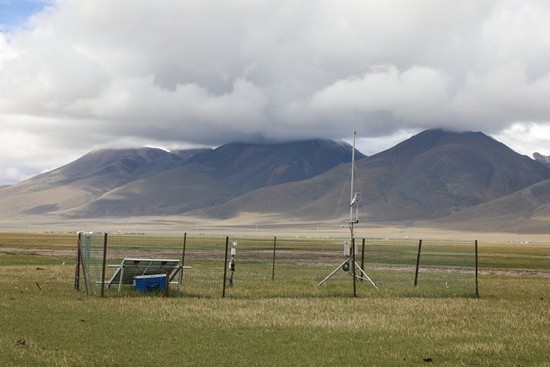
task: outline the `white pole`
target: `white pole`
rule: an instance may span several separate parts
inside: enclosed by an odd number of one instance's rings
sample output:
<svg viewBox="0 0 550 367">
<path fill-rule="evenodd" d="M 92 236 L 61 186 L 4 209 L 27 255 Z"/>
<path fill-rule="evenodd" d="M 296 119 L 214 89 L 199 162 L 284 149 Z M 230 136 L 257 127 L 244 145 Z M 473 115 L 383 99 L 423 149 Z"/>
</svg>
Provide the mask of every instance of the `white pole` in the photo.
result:
<svg viewBox="0 0 550 367">
<path fill-rule="evenodd" d="M 353 240 L 354 236 L 354 231 L 353 204 L 352 204 L 354 197 L 354 182 L 355 160 L 355 147 L 356 131 L 353 131 L 352 148 L 351 174 L 350 201 L 350 221 L 349 219 L 351 235 L 351 240 Z"/>
</svg>

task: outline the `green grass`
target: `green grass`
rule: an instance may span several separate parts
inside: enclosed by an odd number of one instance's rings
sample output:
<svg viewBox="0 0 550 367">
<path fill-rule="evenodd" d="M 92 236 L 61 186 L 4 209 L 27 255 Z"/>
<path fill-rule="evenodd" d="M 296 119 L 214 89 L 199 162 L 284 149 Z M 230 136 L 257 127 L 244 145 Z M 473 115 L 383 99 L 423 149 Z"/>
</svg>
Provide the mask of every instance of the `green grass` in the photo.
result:
<svg viewBox="0 0 550 367">
<path fill-rule="evenodd" d="M 77 238 L 76 234 L 41 233 L 0 233 L 0 247 L 13 247 L 30 249 L 45 248 L 53 248 L 57 249 L 64 248 L 75 249 Z"/>
<path fill-rule="evenodd" d="M 222 283 L 213 283 L 211 293 L 196 289 L 191 276 L 181 297 L 163 298 L 158 293 L 140 297 L 131 291 L 122 296 L 103 298 L 87 296 L 73 290 L 74 260 L 72 256 L 48 256 L 26 252 L 2 251 L 18 240 L 21 247 L 33 249 L 32 241 L 41 241 L 39 248 L 65 246 L 65 239 L 37 237 L 26 240 L 10 234 L 10 245 L 6 246 L 0 233 L 0 366 L 162 366 L 175 364 L 186 366 L 237 365 L 278 366 L 282 365 L 307 366 L 361 365 L 370 366 L 550 366 L 548 350 L 550 343 L 550 278 L 547 246 L 536 247 L 484 245 L 480 247 L 482 274 L 480 281 L 481 298 L 404 295 L 388 291 L 376 292 L 362 284 L 359 298 L 351 299 L 348 287 L 339 293 L 340 282 L 350 283 L 342 277 L 319 289 L 314 281 L 277 280 L 270 286 L 279 291 L 276 296 L 263 296 L 260 291 L 266 282 L 236 283 L 225 299 L 219 298 Z M 499 272 L 495 270 L 534 269 L 539 273 L 526 275 L 521 272 Z M 296 296 L 302 288 L 305 297 Z M 74 235 L 67 242 L 74 246 Z M 539 250 L 543 260 L 538 261 Z"/>
<path fill-rule="evenodd" d="M 520 244 L 512 245 L 486 244 L 479 247 L 479 260 L 483 267 L 490 268 L 496 268 L 542 270 L 550 270 L 550 245 L 536 245 Z"/>
<path fill-rule="evenodd" d="M 240 284 L 228 293 L 235 297 L 304 297 L 351 294 L 353 284 L 348 274 L 340 271 L 321 289 L 314 286 L 341 264 L 343 257 L 343 238 L 317 238 L 277 237 L 264 236 L 260 237 L 232 237 L 229 242 L 238 241 L 236 281 Z M 419 286 L 413 289 L 419 241 L 407 239 L 367 239 L 362 253 L 364 240 L 359 240 L 357 262 L 361 264 L 365 260 L 364 267 L 377 284 L 385 284 L 380 293 L 384 295 L 411 295 L 420 296 L 465 297 L 475 295 L 474 241 L 451 241 L 433 240 L 423 241 Z M 180 258 L 185 247 L 185 265 L 191 265 L 194 269 L 188 273 L 192 278 L 188 289 L 193 296 L 219 296 L 225 269 L 224 262 L 226 238 L 222 236 L 187 236 L 185 246 L 182 234 L 168 236 L 144 234 L 135 235 L 121 234 L 110 234 L 108 241 L 108 263 L 106 281 L 114 272 L 112 265 L 120 263 L 123 258 Z M 104 238 L 103 234 L 85 235 L 82 242 L 90 279 L 94 294 L 99 294 L 98 285 L 101 279 Z M 270 282 L 273 270 L 277 281 Z"/>
</svg>

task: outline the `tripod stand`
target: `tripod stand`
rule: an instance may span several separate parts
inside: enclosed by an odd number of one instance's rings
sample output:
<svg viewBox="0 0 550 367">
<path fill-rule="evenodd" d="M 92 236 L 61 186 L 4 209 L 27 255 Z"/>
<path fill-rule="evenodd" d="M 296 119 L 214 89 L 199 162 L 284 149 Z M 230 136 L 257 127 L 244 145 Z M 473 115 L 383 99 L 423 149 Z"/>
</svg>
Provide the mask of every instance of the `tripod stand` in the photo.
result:
<svg viewBox="0 0 550 367">
<path fill-rule="evenodd" d="M 353 135 L 352 155 L 351 168 L 351 179 L 350 202 L 349 206 L 350 208 L 350 218 L 348 224 L 350 230 L 351 248 L 351 252 L 349 247 L 345 246 L 344 251 L 346 258 L 343 262 L 317 285 L 320 286 L 330 279 L 340 268 L 348 272 L 354 279 L 354 295 L 355 293 L 355 281 L 358 279 L 368 280 L 376 289 L 379 289 L 362 268 L 357 263 L 355 260 L 356 251 L 355 240 L 354 225 L 358 223 L 358 205 L 360 201 L 360 195 L 357 191 L 354 195 L 354 182 L 355 160 L 355 139 L 356 133 L 354 130 Z M 360 271 L 358 275 L 356 269 Z"/>
<path fill-rule="evenodd" d="M 345 251 L 346 259 L 317 285 L 320 286 L 330 279 L 338 270 L 342 269 L 347 272 L 356 279 L 360 279 L 365 280 L 371 283 L 375 288 L 379 290 L 379 289 L 376 285 L 361 267 L 355 260 L 356 251 L 355 246 L 355 239 L 353 236 L 353 223 L 351 223 L 350 226 L 352 232 L 352 236 L 351 253 Z M 358 269 L 359 275 L 357 272 Z"/>
</svg>

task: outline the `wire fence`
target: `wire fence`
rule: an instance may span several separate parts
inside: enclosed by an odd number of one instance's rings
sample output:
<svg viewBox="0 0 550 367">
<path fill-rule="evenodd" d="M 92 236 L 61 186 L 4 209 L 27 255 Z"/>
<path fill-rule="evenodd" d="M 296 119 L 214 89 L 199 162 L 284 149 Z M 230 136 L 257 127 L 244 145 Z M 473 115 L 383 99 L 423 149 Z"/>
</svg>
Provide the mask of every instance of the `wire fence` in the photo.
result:
<svg viewBox="0 0 550 367">
<path fill-rule="evenodd" d="M 364 238 L 354 240 L 354 247 L 348 238 L 327 238 L 263 236 L 216 236 L 204 234 L 98 233 L 80 233 L 78 241 L 78 265 L 75 274 L 75 288 L 80 289 L 80 280 L 83 279 L 88 294 L 105 296 L 136 295 L 136 280 L 141 280 L 140 276 L 166 275 L 166 284 L 155 284 L 166 296 L 223 297 L 243 298 L 262 297 L 383 296 L 479 297 L 477 271 L 477 241 L 393 239 L 385 238 Z"/>
</svg>

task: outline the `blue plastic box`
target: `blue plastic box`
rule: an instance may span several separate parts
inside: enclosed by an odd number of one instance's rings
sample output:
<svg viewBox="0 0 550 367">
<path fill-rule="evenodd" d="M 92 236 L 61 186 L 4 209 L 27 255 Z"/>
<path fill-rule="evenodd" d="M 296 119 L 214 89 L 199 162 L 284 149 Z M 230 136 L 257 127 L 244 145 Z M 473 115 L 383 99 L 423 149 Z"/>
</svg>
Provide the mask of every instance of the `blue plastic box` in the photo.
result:
<svg viewBox="0 0 550 367">
<path fill-rule="evenodd" d="M 156 274 L 152 275 L 147 275 L 135 276 L 133 283 L 135 290 L 146 292 L 151 291 L 164 291 L 166 288 L 166 274 Z"/>
</svg>

